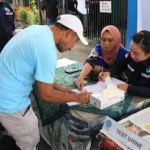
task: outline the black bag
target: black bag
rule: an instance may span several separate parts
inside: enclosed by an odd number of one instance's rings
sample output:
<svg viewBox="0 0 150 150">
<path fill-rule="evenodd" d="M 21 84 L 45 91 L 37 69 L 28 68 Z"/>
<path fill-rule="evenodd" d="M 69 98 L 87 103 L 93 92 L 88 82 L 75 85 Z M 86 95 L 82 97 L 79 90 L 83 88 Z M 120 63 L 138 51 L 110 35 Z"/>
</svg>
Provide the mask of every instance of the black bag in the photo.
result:
<svg viewBox="0 0 150 150">
<path fill-rule="evenodd" d="M 0 137 L 0 150 L 21 150 L 16 144 L 14 139 L 7 135 L 4 135 Z"/>
</svg>

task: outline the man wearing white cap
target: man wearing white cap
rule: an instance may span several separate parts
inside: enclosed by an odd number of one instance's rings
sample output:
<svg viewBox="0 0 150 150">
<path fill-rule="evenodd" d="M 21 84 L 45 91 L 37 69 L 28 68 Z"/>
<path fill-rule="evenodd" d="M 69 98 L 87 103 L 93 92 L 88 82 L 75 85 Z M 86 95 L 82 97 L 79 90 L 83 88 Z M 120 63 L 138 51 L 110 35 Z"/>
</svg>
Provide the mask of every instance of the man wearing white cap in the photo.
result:
<svg viewBox="0 0 150 150">
<path fill-rule="evenodd" d="M 0 117 L 0 121 L 5 128 L 9 133 L 16 141 L 16 143 L 21 150 L 35 150 L 36 146 L 39 141 L 38 120 L 30 106 L 30 100 L 29 95 L 32 89 L 32 86 L 35 80 L 37 80 L 39 92 L 41 99 L 47 101 L 57 103 L 64 103 L 72 101 L 75 102 L 84 103 L 88 102 L 91 93 L 83 93 L 78 94 L 74 92 L 70 89 L 59 85 L 54 82 L 55 71 L 57 62 L 57 54 L 56 47 L 60 52 L 64 52 L 72 48 L 79 39 L 86 45 L 88 44 L 83 35 L 83 29 L 81 21 L 75 16 L 66 14 L 68 15 L 61 15 L 58 20 L 54 25 L 49 27 L 45 25 L 34 25 L 27 28 L 18 33 L 16 36 L 9 41 L 3 50 L 0 56 Z"/>
</svg>

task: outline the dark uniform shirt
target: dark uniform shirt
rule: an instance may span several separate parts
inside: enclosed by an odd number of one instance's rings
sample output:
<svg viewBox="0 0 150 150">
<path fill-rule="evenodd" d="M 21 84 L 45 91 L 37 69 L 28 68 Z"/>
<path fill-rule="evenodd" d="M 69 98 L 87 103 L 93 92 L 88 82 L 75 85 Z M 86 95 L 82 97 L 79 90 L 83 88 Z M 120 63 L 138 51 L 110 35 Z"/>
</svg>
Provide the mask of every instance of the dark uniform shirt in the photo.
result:
<svg viewBox="0 0 150 150">
<path fill-rule="evenodd" d="M 13 32 L 11 32 L 15 30 L 14 19 L 14 13 L 12 9 L 9 5 L 8 3 L 4 2 L 0 2 L 0 51 L 2 50 L 2 46 L 3 48 L 7 42 L 13 37 Z"/>
<path fill-rule="evenodd" d="M 68 10 L 70 10 L 74 12 L 76 12 L 75 5 L 77 5 L 77 1 L 75 0 L 68 0 Z"/>
<path fill-rule="evenodd" d="M 113 65 L 111 66 L 109 66 L 108 70 L 111 74 L 111 76 L 114 76 L 118 74 L 123 71 L 124 73 L 124 78 L 129 85 L 127 92 L 130 94 L 138 96 L 147 97 L 149 98 L 150 96 L 150 58 L 142 62 L 137 62 L 133 61 L 130 55 L 130 51 L 128 54 L 126 54 L 125 58 L 117 62 Z"/>
<path fill-rule="evenodd" d="M 46 10 L 46 17 L 49 18 L 53 18 L 53 19 L 57 18 L 58 14 L 58 12 L 57 5 L 60 4 L 56 1 L 58 0 L 43 0 L 41 4 L 41 10 Z"/>
</svg>

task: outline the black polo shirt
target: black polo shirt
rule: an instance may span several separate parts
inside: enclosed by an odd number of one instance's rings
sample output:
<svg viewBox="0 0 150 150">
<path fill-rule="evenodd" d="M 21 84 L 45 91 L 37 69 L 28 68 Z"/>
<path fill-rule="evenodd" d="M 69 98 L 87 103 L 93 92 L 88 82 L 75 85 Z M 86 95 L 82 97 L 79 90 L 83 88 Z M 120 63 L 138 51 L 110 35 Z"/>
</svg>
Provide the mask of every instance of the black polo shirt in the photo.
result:
<svg viewBox="0 0 150 150">
<path fill-rule="evenodd" d="M 44 0 L 41 2 L 41 6 L 40 9 L 42 10 L 46 10 L 46 17 L 49 18 L 55 18 L 53 19 L 57 18 L 58 14 L 58 12 L 57 5 L 60 4 L 56 1 L 58 0 Z"/>
<path fill-rule="evenodd" d="M 8 3 L 4 2 L 0 2 L 0 43 L 3 39 L 4 42 L 4 40 L 8 41 L 12 38 L 13 34 L 13 32 L 11 32 L 15 30 L 14 19 L 14 13 L 12 9 L 9 5 Z"/>
<path fill-rule="evenodd" d="M 77 1 L 75 0 L 68 0 L 68 10 L 70 10 L 74 12 L 76 12 L 75 5 L 77 5 Z"/>
<path fill-rule="evenodd" d="M 125 55 L 125 58 L 122 59 L 118 61 L 112 65 L 108 67 L 108 71 L 109 71 L 112 77 L 119 74 L 120 72 L 124 72 L 124 74 L 121 79 L 122 80 L 126 81 L 129 85 L 127 90 L 128 94 L 144 97 L 146 97 L 150 98 L 150 58 L 147 59 L 147 60 L 140 62 L 135 62 L 131 57 L 130 52 Z"/>
</svg>

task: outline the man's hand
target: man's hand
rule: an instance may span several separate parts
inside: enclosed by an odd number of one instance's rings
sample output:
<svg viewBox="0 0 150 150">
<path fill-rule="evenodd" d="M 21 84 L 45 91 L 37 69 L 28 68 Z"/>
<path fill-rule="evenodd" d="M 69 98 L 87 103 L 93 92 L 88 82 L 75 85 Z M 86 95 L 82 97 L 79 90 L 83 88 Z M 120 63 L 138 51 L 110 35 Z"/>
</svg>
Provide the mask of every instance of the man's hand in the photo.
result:
<svg viewBox="0 0 150 150">
<path fill-rule="evenodd" d="M 67 93 L 74 94 L 77 93 L 73 91 L 69 88 L 64 86 L 60 86 L 59 91 L 64 92 L 62 93 Z"/>
<path fill-rule="evenodd" d="M 127 84 L 118 84 L 117 87 L 122 90 L 126 92 L 127 94 L 127 90 L 129 85 Z"/>
<path fill-rule="evenodd" d="M 90 98 L 90 94 L 93 94 L 89 92 L 84 92 L 86 91 L 79 93 L 77 93 L 73 91 L 69 88 L 62 86 L 58 85 L 57 83 L 49 84 L 43 82 L 37 81 L 39 94 L 41 99 L 46 101 L 60 104 L 62 103 L 71 102 L 85 103 L 88 102 Z"/>
<path fill-rule="evenodd" d="M 77 94 L 78 96 L 79 97 L 77 102 L 80 103 L 87 103 L 90 99 L 90 95 L 93 93 L 89 92 L 82 92 Z"/>
<path fill-rule="evenodd" d="M 59 13 L 59 15 L 62 15 L 62 10 L 58 11 Z"/>
</svg>

